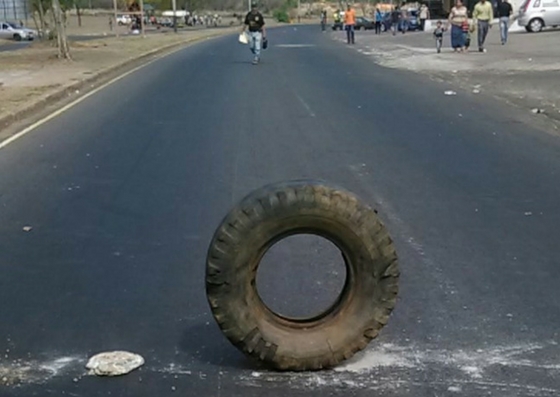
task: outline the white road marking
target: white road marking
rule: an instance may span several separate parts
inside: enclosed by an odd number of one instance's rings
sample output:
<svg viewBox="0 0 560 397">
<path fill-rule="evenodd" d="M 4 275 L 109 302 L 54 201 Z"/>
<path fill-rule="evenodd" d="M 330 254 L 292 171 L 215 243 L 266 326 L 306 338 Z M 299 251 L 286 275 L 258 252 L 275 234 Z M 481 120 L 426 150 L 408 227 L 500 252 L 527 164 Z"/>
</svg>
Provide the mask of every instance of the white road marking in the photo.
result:
<svg viewBox="0 0 560 397">
<path fill-rule="evenodd" d="M 279 44 L 275 46 L 277 47 L 284 48 L 300 48 L 315 47 L 315 45 L 311 44 Z"/>
<path fill-rule="evenodd" d="M 9 137 L 0 143 L 0 149 L 1 149 L 44 124 L 60 115 L 88 98 L 114 83 L 134 73 L 158 60 L 162 59 L 184 49 L 186 47 L 181 47 L 161 55 L 138 66 L 114 78 L 73 101 L 38 121 L 32 124 L 21 131 Z M 195 40 L 188 43 L 184 44 L 192 44 L 202 40 Z"/>
<path fill-rule="evenodd" d="M 296 93 L 297 94 L 295 94 L 298 99 L 308 112 L 310 116 L 311 117 L 315 117 L 315 114 L 310 107 L 304 100 L 303 98 Z"/>
</svg>

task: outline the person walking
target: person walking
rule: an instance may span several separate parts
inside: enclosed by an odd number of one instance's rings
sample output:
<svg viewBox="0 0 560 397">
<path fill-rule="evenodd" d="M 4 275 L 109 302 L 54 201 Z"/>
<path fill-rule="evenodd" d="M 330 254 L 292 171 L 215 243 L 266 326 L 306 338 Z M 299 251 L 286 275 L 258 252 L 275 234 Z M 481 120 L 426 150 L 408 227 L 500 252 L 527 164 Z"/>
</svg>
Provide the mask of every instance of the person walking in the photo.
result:
<svg viewBox="0 0 560 397">
<path fill-rule="evenodd" d="M 486 52 L 484 45 L 488 32 L 491 27 L 491 24 L 494 17 L 493 14 L 493 6 L 489 1 L 485 0 L 481 0 L 475 5 L 473 13 L 473 18 L 477 24 L 477 30 L 478 46 L 479 52 Z"/>
<path fill-rule="evenodd" d="M 397 32 L 399 27 L 399 23 L 401 16 L 401 12 L 398 6 L 396 6 L 391 13 L 391 27 L 393 36 L 395 36 Z"/>
<path fill-rule="evenodd" d="M 506 0 L 502 0 L 498 6 L 498 14 L 500 27 L 501 41 L 502 45 L 505 45 L 507 43 L 508 35 L 508 31 L 510 18 L 513 13 L 512 5 Z"/>
<path fill-rule="evenodd" d="M 352 8 L 350 4 L 349 5 L 348 3 L 347 10 L 344 15 L 344 21 L 345 27 L 347 34 L 347 40 L 348 44 L 355 44 L 355 30 L 356 18 L 354 9 Z"/>
<path fill-rule="evenodd" d="M 375 34 L 381 34 L 381 24 L 383 20 L 383 16 L 381 12 L 379 7 L 376 7 L 375 16 L 374 21 L 375 19 Z"/>
<path fill-rule="evenodd" d="M 242 31 L 244 34 L 248 29 L 250 40 L 250 45 L 251 51 L 254 55 L 253 65 L 259 64 L 263 39 L 266 40 L 266 35 L 265 22 L 263 16 L 258 10 L 258 4 L 254 1 L 251 5 L 251 11 L 246 15 Z"/>
<path fill-rule="evenodd" d="M 321 13 L 321 28 L 324 33 L 326 29 L 327 19 L 327 11 L 325 10 L 324 9 Z"/>
<path fill-rule="evenodd" d="M 451 41 L 452 47 L 455 52 L 465 52 L 465 39 L 463 29 L 464 22 L 468 22 L 468 10 L 463 4 L 462 0 L 456 0 L 456 5 L 452 9 L 450 13 L 448 21 L 448 25 L 451 25 Z"/>
<path fill-rule="evenodd" d="M 437 53 L 441 53 L 441 51 L 443 40 L 443 35 L 445 31 L 445 30 L 441 21 L 437 21 L 436 27 L 433 33 L 434 38 L 436 42 L 436 49 Z"/>
<path fill-rule="evenodd" d="M 419 17 L 420 21 L 420 25 L 421 31 L 425 31 L 425 27 L 426 19 L 427 21 L 430 17 L 429 8 L 425 5 L 427 4 L 422 4 L 422 6 L 420 8 Z"/>
<path fill-rule="evenodd" d="M 401 7 L 401 28 L 402 34 L 404 34 L 408 31 L 409 23 L 409 15 L 408 11 L 405 7 L 404 1 Z"/>
</svg>

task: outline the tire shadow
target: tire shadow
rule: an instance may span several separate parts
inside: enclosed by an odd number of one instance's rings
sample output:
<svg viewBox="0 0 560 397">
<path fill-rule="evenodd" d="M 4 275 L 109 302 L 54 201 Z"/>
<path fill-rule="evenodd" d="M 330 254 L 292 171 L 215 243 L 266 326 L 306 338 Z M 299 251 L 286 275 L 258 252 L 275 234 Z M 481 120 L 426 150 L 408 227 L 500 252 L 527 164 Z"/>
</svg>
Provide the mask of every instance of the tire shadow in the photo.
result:
<svg viewBox="0 0 560 397">
<path fill-rule="evenodd" d="M 247 357 L 230 343 L 222 333 L 214 321 L 210 321 L 208 325 L 205 323 L 199 323 L 184 330 L 179 346 L 180 350 L 189 355 L 199 362 L 217 367 L 241 370 L 253 370 L 262 369 L 263 367 L 259 362 L 252 360 Z"/>
</svg>

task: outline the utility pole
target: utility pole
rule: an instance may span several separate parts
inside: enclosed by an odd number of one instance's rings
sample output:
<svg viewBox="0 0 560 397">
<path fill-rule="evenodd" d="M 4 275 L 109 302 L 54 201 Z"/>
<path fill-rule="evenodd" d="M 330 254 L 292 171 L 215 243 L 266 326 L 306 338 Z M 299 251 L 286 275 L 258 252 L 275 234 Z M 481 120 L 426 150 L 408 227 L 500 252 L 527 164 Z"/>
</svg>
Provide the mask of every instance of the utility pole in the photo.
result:
<svg viewBox="0 0 560 397">
<path fill-rule="evenodd" d="M 298 0 L 297 11 L 297 16 L 298 24 L 301 20 L 300 18 L 301 4 L 301 0 Z"/>
<path fill-rule="evenodd" d="M 251 11 L 251 6 L 252 0 L 248 0 L 248 11 Z"/>
<path fill-rule="evenodd" d="M 177 9 L 177 4 L 176 0 L 172 0 L 173 14 L 173 21 L 174 33 L 177 33 L 177 17 L 176 13 Z"/>
</svg>

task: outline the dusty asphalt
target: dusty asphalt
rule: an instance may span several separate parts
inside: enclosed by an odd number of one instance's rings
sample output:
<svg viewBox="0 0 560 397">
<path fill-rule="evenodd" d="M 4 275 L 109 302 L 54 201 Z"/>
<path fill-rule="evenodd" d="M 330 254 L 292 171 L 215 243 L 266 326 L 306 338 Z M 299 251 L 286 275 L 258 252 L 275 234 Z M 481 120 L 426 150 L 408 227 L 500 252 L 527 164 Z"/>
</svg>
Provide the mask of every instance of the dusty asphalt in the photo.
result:
<svg viewBox="0 0 560 397">
<path fill-rule="evenodd" d="M 504 396 L 556 396 L 560 394 L 559 329 L 560 322 L 559 245 L 560 145 L 558 139 L 522 122 L 507 107 L 468 96 L 444 96 L 445 86 L 407 72 L 379 67 L 317 29 L 289 27 L 273 30 L 261 66 L 250 66 L 250 53 L 231 36 L 204 42 L 152 64 L 104 90 L 0 151 L 0 374 L 24 380 L 21 386 L 0 386 L 1 396 L 313 396 Z M 297 374 L 271 373 L 248 361 L 224 339 L 208 311 L 203 282 L 206 251 L 214 229 L 234 202 L 263 184 L 295 178 L 321 178 L 347 187 L 378 209 L 397 245 L 402 273 L 400 297 L 396 311 L 380 337 L 360 356 L 335 371 Z M 90 354 L 109 349 L 127 349 L 144 355 L 146 366 L 122 378 L 102 379 L 84 375 L 83 365 Z M 272 282 L 285 283 L 284 298 L 292 307 L 312 302 L 319 292 L 313 278 L 305 289 L 301 281 L 321 273 L 303 268 L 296 272 L 285 266 Z M 315 260 L 331 270 L 335 259 L 318 247 Z"/>
</svg>

